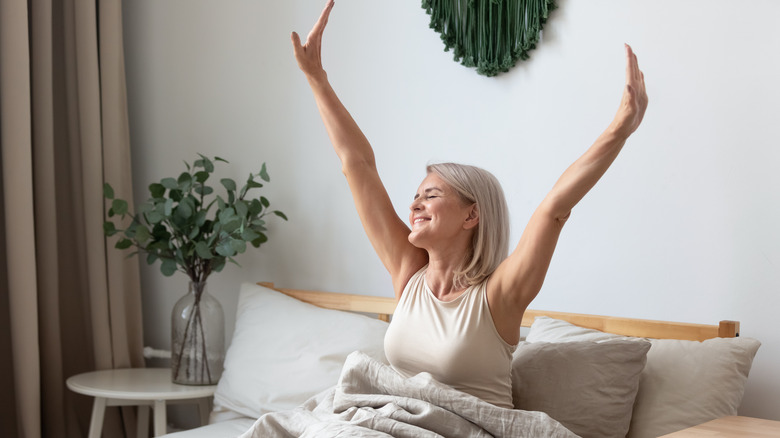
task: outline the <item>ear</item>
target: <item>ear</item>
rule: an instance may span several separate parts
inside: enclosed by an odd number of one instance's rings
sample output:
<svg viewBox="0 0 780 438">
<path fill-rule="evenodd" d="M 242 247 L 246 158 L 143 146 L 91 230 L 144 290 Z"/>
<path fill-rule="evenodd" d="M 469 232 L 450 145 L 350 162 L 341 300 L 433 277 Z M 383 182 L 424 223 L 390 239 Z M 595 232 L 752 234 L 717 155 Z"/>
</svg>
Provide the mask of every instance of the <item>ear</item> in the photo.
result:
<svg viewBox="0 0 780 438">
<path fill-rule="evenodd" d="M 470 207 L 468 216 L 464 222 L 464 229 L 472 229 L 479 224 L 479 211 L 476 203 Z"/>
</svg>

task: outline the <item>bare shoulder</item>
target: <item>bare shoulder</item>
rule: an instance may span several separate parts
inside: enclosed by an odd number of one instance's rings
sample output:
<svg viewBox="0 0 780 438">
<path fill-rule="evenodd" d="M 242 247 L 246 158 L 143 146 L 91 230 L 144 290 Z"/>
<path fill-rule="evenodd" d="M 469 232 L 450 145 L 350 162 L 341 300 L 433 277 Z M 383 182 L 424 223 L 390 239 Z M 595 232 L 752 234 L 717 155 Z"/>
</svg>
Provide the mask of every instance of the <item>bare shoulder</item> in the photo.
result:
<svg viewBox="0 0 780 438">
<path fill-rule="evenodd" d="M 397 300 L 401 298 L 403 291 L 411 278 L 425 266 L 428 264 L 428 256 L 426 251 L 420 249 L 406 257 L 405 257 L 398 272 L 392 275 L 392 279 L 395 296 Z"/>
</svg>

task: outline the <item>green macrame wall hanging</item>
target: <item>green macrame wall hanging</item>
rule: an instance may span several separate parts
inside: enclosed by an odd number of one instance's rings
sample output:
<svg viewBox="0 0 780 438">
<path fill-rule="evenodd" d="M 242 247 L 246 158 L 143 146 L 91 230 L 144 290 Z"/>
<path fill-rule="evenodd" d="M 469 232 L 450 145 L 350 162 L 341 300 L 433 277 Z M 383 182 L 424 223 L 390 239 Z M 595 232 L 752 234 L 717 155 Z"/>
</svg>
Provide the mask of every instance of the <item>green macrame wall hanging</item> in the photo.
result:
<svg viewBox="0 0 780 438">
<path fill-rule="evenodd" d="M 454 59 L 467 67 L 476 67 L 477 73 L 488 76 L 494 76 L 499 73 L 508 71 L 519 60 L 526 60 L 529 56 L 528 52 L 535 48 L 550 11 L 556 8 L 554 0 L 422 0 L 422 6 L 431 17 L 430 27 L 440 34 L 446 51 L 453 49 Z"/>
</svg>

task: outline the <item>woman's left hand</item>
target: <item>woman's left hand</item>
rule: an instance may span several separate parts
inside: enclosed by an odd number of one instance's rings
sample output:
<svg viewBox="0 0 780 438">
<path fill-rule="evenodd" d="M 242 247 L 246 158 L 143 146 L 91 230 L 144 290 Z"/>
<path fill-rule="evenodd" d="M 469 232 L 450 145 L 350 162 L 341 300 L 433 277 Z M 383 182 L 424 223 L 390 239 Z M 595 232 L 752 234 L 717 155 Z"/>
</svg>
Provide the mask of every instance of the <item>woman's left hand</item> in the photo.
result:
<svg viewBox="0 0 780 438">
<path fill-rule="evenodd" d="M 617 113 L 610 127 L 616 134 L 626 138 L 632 134 L 639 126 L 644 116 L 648 102 L 648 98 L 646 92 L 643 72 L 638 68 L 637 58 L 630 46 L 625 44 L 627 58 L 626 75 L 626 84 L 620 105 Z"/>
</svg>

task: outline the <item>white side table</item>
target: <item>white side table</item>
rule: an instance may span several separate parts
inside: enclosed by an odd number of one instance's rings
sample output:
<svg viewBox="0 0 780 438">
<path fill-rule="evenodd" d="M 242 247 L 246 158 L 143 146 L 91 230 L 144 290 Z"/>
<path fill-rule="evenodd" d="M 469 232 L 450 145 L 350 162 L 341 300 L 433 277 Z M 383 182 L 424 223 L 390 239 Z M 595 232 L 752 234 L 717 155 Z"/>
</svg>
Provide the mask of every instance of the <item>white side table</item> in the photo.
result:
<svg viewBox="0 0 780 438">
<path fill-rule="evenodd" d="M 88 438 L 100 438 L 106 406 L 138 406 L 138 438 L 145 437 L 148 431 L 149 405 L 154 407 L 154 436 L 160 436 L 166 434 L 166 402 L 179 403 L 198 403 L 201 424 L 206 424 L 209 412 L 209 399 L 215 393 L 216 385 L 202 386 L 193 386 L 176 384 L 171 381 L 171 368 L 136 368 L 128 369 L 102 370 L 75 375 L 67 379 L 66 383 L 69 389 L 78 393 L 95 397 Z"/>
</svg>

